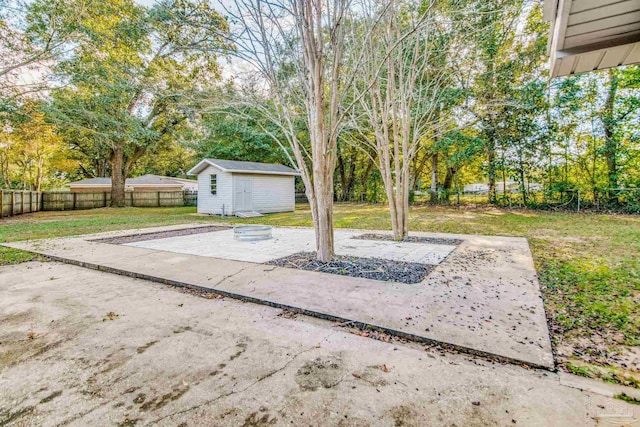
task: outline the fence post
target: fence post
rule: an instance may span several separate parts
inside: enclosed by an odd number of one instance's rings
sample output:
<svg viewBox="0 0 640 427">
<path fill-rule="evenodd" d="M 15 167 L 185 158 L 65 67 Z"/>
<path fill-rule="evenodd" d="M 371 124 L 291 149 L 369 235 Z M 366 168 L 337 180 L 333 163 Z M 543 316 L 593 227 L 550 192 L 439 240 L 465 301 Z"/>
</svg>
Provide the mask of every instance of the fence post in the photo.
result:
<svg viewBox="0 0 640 427">
<path fill-rule="evenodd" d="M 75 210 L 76 208 L 76 204 L 77 196 L 75 192 L 73 192 L 72 195 L 72 210 Z"/>
<path fill-rule="evenodd" d="M 103 192 L 103 207 L 107 207 L 107 192 L 105 192 L 107 191 Z"/>
<path fill-rule="evenodd" d="M 160 197 L 160 191 L 157 191 L 157 204 L 159 208 L 161 206 L 160 202 L 161 198 Z"/>
<path fill-rule="evenodd" d="M 24 214 L 24 198 L 25 192 L 23 189 L 21 192 L 21 209 L 20 214 Z"/>
<path fill-rule="evenodd" d="M 11 190 L 10 191 L 10 199 L 11 203 L 10 216 L 14 216 L 15 214 L 14 203 L 15 205 L 15 192 Z"/>
</svg>

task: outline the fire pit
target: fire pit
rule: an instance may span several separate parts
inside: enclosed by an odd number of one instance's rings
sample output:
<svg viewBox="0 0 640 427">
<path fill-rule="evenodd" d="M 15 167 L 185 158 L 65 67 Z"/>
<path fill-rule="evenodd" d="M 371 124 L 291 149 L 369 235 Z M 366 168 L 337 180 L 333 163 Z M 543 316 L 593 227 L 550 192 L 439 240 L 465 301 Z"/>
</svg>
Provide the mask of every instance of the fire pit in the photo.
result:
<svg viewBox="0 0 640 427">
<path fill-rule="evenodd" d="M 272 237 L 272 226 L 254 225 L 243 225 L 234 227 L 234 237 L 236 240 L 249 241 L 255 241 L 271 239 Z"/>
</svg>

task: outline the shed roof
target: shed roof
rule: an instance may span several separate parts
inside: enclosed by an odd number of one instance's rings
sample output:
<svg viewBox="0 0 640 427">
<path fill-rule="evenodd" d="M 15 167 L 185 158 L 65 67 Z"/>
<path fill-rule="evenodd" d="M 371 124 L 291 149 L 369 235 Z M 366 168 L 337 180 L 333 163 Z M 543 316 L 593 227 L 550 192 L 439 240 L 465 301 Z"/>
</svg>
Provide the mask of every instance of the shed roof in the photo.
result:
<svg viewBox="0 0 640 427">
<path fill-rule="evenodd" d="M 125 185 L 135 186 L 136 185 L 165 186 L 179 186 L 184 184 L 169 177 L 148 174 L 133 178 L 126 178 Z M 67 184 L 71 187 L 96 186 L 111 186 L 111 178 L 107 177 L 100 177 L 98 178 L 90 178 L 74 182 Z"/>
<path fill-rule="evenodd" d="M 549 53 L 551 57 L 551 77 L 563 76 L 636 63 L 640 62 L 640 0 L 544 0 L 544 19 L 552 25 L 549 41 Z"/>
<path fill-rule="evenodd" d="M 279 164 L 252 162 L 215 159 L 204 159 L 186 173 L 190 175 L 195 175 L 199 173 L 208 166 L 213 166 L 218 168 L 225 172 L 236 173 L 267 174 L 272 175 L 289 175 L 296 176 L 301 174 L 297 171 L 289 167 Z"/>
</svg>

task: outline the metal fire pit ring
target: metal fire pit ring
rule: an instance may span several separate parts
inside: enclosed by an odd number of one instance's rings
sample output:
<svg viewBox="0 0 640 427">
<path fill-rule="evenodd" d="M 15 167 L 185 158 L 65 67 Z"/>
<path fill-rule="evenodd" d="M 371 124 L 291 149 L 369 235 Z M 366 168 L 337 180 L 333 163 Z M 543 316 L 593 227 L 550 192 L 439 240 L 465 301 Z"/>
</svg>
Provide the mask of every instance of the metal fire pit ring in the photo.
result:
<svg viewBox="0 0 640 427">
<path fill-rule="evenodd" d="M 267 240 L 272 238 L 272 226 L 256 225 L 243 225 L 241 226 L 234 226 L 234 239 L 244 241 L 254 241 Z"/>
</svg>

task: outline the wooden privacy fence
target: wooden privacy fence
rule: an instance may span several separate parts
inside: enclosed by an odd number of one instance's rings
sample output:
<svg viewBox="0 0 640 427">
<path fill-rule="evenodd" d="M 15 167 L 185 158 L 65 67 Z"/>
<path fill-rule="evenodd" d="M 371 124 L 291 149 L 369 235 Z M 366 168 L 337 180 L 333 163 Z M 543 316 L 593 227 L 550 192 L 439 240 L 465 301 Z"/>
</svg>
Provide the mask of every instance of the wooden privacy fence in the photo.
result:
<svg viewBox="0 0 640 427">
<path fill-rule="evenodd" d="M 48 211 L 83 209 L 90 209 L 110 206 L 111 202 L 111 196 L 110 192 L 43 192 L 41 210 Z M 163 207 L 182 206 L 185 204 L 183 191 L 135 191 L 125 193 L 125 206 L 132 207 Z"/>
<path fill-rule="evenodd" d="M 111 192 L 39 192 L 8 190 L 2 190 L 0 198 L 0 217 L 5 217 L 40 211 L 54 211 L 88 209 L 100 208 L 110 206 L 111 200 Z M 193 206 L 197 205 L 197 192 L 189 191 L 134 191 L 125 193 L 125 206 L 134 207 L 160 207 Z"/>
<path fill-rule="evenodd" d="M 0 218 L 39 211 L 40 209 L 40 193 L 31 191 L 0 190 Z"/>
</svg>

